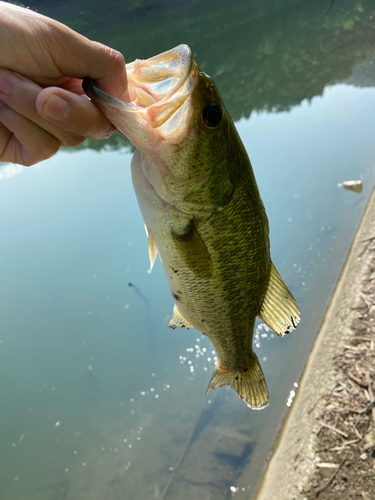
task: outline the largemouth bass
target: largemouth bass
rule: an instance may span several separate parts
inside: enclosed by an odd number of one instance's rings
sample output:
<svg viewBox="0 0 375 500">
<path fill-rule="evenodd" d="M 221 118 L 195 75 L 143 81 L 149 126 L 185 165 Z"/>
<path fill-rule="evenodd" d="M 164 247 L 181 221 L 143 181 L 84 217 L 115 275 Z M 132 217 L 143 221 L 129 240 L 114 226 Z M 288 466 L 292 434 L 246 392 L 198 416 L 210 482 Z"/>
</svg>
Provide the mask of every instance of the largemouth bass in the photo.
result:
<svg viewBox="0 0 375 500">
<path fill-rule="evenodd" d="M 249 407 L 258 410 L 268 405 L 269 395 L 263 372 L 252 346 L 256 315 L 280 336 L 293 330 L 301 320 L 298 305 L 271 261 L 268 222 L 248 155 L 212 79 L 198 67 L 188 46 L 181 45 L 171 50 L 147 60 L 137 60 L 127 66 L 130 102 L 124 103 L 101 91 L 91 80 L 85 78 L 83 86 L 86 93 L 123 135 L 127 136 L 137 149 L 132 160 L 132 180 L 147 231 L 151 269 L 158 252 L 175 304 L 169 327 L 194 327 L 209 337 L 217 353 L 218 361 L 206 393 L 225 384 L 234 388 Z"/>
</svg>

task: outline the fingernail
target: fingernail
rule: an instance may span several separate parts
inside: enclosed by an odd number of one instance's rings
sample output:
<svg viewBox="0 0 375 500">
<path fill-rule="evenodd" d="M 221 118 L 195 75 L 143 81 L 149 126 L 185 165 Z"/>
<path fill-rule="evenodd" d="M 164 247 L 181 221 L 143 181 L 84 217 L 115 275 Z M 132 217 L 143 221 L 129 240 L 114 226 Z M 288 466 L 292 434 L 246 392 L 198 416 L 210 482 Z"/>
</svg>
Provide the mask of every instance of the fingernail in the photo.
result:
<svg viewBox="0 0 375 500">
<path fill-rule="evenodd" d="M 0 71 L 0 93 L 2 93 L 8 96 L 12 95 L 14 91 L 14 89 L 19 80 L 12 74 L 6 71 Z"/>
<path fill-rule="evenodd" d="M 47 118 L 56 121 L 63 121 L 67 116 L 69 110 L 69 106 L 68 102 L 53 93 L 45 102 L 42 108 L 42 115 Z"/>
</svg>

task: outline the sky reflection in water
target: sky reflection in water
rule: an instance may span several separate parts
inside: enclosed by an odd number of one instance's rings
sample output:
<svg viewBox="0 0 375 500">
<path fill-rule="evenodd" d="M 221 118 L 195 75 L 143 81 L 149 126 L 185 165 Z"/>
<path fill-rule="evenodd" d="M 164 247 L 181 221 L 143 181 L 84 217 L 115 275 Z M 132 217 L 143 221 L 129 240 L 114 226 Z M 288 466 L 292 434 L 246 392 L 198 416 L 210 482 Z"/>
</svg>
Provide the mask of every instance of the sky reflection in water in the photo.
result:
<svg viewBox="0 0 375 500">
<path fill-rule="evenodd" d="M 220 63 L 224 70 L 216 79 L 225 102 L 237 121 L 236 125 L 248 151 L 270 221 L 272 259 L 301 306 L 303 322 L 288 338 L 280 339 L 262 325 L 257 326 L 254 342 L 270 389 L 271 406 L 260 412 L 249 411 L 232 390 L 225 388 L 204 395 L 216 358 L 210 341 L 195 330 L 171 330 L 165 327 L 174 306 L 159 261 L 148 275 L 147 241 L 130 179 L 131 152 L 125 145 L 117 151 L 84 149 L 61 153 L 46 163 L 27 169 L 6 165 L 0 167 L 1 287 L 0 373 L 1 413 L 0 452 L 2 496 L 9 500 L 157 498 L 250 498 L 292 391 L 299 391 L 295 387 L 374 182 L 375 89 L 360 87 L 371 68 L 371 58 L 358 42 L 356 56 L 339 65 L 351 85 L 326 81 L 322 95 L 293 93 L 293 85 L 275 86 L 271 99 L 248 101 L 252 94 L 245 90 L 241 105 L 237 70 L 229 65 L 240 55 L 234 39 L 231 56 Z M 365 188 L 360 195 L 337 188 L 339 181 L 361 178 Z M 210 44 L 205 54 L 202 46 L 196 49 L 198 61 L 219 72 Z M 259 29 L 250 47 L 260 47 L 269 33 L 268 53 L 276 31 L 272 22 L 268 32 Z M 332 22 L 332 40 L 342 37 L 340 13 Z M 295 38 L 289 33 L 280 33 L 280 42 L 294 48 Z M 263 59 L 255 60 L 265 75 L 273 74 Z M 151 32 L 142 48 L 148 55 L 153 37 Z M 326 60 L 326 72 L 321 67 L 320 81 L 333 70 Z M 166 29 L 164 43 L 174 42 L 175 35 Z M 306 47 L 317 46 L 311 26 L 311 37 Z M 305 19 L 312 12 L 298 8 Z M 254 50 L 248 50 L 247 55 L 254 62 Z M 128 283 L 134 283 L 146 301 Z M 284 112 L 267 111 L 281 106 Z M 283 92 L 291 97 L 282 102 Z"/>
</svg>

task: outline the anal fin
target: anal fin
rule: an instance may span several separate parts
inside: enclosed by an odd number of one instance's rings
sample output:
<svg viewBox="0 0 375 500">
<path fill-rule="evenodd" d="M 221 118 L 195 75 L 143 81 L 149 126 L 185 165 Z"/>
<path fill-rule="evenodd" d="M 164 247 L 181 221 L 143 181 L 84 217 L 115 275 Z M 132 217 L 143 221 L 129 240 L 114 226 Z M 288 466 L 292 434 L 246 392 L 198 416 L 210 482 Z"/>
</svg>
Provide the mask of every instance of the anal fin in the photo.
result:
<svg viewBox="0 0 375 500">
<path fill-rule="evenodd" d="M 258 410 L 265 408 L 269 403 L 269 395 L 267 386 L 263 372 L 256 354 L 253 351 L 250 366 L 243 369 L 235 370 L 222 370 L 217 365 L 210 381 L 206 394 L 216 388 L 228 385 L 237 391 L 239 396 L 250 408 Z"/>
<path fill-rule="evenodd" d="M 258 315 L 264 323 L 272 329 L 276 333 L 281 336 L 285 335 L 297 327 L 300 321 L 300 313 L 298 305 L 292 294 L 287 287 L 273 264 L 271 262 L 271 270 L 269 284 L 262 304 Z"/>
<path fill-rule="evenodd" d="M 172 317 L 168 325 L 172 329 L 185 327 L 188 329 L 193 327 L 182 315 L 179 311 L 177 306 L 175 303 L 174 307 Z"/>
</svg>

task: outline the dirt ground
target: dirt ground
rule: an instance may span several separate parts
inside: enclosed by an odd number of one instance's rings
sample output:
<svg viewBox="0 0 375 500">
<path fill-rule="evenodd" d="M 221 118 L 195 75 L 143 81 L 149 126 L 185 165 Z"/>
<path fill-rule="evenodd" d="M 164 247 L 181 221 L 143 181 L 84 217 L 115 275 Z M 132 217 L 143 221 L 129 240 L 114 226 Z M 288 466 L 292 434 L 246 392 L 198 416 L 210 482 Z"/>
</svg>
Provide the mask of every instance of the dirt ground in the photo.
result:
<svg viewBox="0 0 375 500">
<path fill-rule="evenodd" d="M 370 253 L 367 258 L 369 264 L 357 302 L 353 309 L 357 312 L 350 329 L 351 338 L 336 355 L 334 361 L 338 377 L 330 391 L 325 394 L 318 403 L 319 407 L 315 431 L 316 437 L 314 444 L 316 457 L 314 473 L 306 479 L 300 490 L 308 499 L 335 500 L 347 500 L 352 499 L 373 500 L 375 496 L 375 399 L 374 395 L 375 387 L 375 236 L 367 241 Z"/>
<path fill-rule="evenodd" d="M 254 500 L 349 500 L 375 500 L 375 250 L 375 191 L 373 191 L 347 260 L 301 380 L 297 396 L 290 412 L 286 418 Z"/>
</svg>

